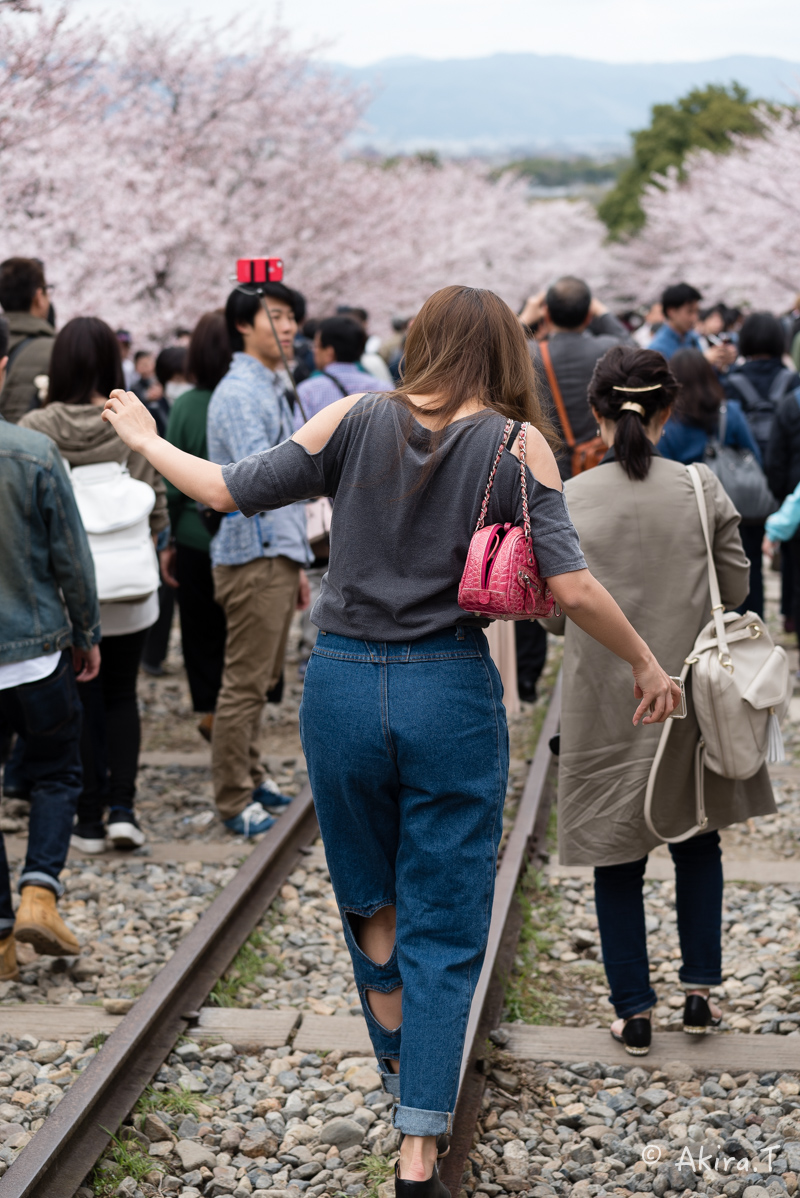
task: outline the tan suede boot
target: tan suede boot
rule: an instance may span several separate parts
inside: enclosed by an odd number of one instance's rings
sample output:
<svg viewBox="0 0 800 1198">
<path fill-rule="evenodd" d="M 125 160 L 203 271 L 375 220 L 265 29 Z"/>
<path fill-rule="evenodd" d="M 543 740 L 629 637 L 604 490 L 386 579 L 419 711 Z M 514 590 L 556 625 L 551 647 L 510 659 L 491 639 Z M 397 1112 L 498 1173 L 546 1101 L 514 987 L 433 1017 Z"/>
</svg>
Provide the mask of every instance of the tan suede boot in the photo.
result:
<svg viewBox="0 0 800 1198">
<path fill-rule="evenodd" d="M 57 956 L 79 954 L 80 944 L 57 913 L 55 893 L 48 888 L 29 884 L 22 888 L 21 901 L 15 920 L 14 935 L 18 941 L 31 944 L 38 953 Z"/>
<path fill-rule="evenodd" d="M 0 939 L 0 982 L 18 980 L 20 976 L 17 964 L 15 948 L 15 939 L 13 933 L 9 933 L 4 939 Z"/>
</svg>

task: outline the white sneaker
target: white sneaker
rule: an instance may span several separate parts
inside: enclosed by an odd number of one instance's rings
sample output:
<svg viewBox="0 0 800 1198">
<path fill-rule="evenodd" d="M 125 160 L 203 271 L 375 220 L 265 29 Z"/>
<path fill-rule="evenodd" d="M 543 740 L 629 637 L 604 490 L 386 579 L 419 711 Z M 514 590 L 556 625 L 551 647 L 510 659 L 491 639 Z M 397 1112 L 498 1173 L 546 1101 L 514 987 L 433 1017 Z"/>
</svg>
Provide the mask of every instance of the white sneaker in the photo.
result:
<svg viewBox="0 0 800 1198">
<path fill-rule="evenodd" d="M 132 811 L 122 808 L 115 808 L 110 811 L 107 828 L 107 836 L 112 848 L 119 850 L 129 850 L 140 847 L 145 843 L 146 837 L 144 833 L 140 828 Z"/>
<path fill-rule="evenodd" d="M 102 854 L 106 849 L 105 828 L 101 821 L 96 823 L 76 824 L 70 839 L 71 846 L 87 854 Z"/>
</svg>

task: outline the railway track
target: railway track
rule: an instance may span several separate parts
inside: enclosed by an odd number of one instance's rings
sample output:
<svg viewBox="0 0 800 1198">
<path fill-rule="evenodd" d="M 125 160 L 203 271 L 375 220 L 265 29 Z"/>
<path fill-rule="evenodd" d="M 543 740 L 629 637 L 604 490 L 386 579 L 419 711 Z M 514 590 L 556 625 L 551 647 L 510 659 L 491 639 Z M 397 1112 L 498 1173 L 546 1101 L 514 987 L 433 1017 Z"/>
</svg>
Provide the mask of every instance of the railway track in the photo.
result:
<svg viewBox="0 0 800 1198">
<path fill-rule="evenodd" d="M 228 968 L 318 834 L 310 790 L 306 787 L 188 934 L 159 974 L 0 1180 L 0 1198 L 72 1198 L 109 1144 L 111 1133 L 124 1121 L 183 1033 L 190 1029 L 211 989 Z M 520 880 L 529 863 L 543 860 L 546 831 L 555 790 L 550 740 L 558 731 L 560 715 L 560 677 L 556 682 L 498 872 L 487 953 L 469 1019 L 450 1153 L 442 1163 L 441 1176 L 454 1198 L 463 1193 L 464 1179 L 473 1167 L 487 1077 L 491 1067 L 487 1050 L 489 1035 L 500 1023 L 506 985 L 516 951 L 523 917 L 516 898 Z M 677 1056 L 692 1056 L 696 1070 L 721 1073 L 726 1066 L 753 1069 L 773 1068 L 772 1057 L 788 1070 L 800 1066 L 800 1042 L 776 1036 L 708 1038 L 707 1042 L 679 1048 L 674 1033 L 655 1033 L 653 1052 L 645 1067 L 665 1066 Z M 508 1050 L 529 1072 L 535 1060 L 576 1061 L 585 1046 L 585 1059 L 606 1061 L 609 1068 L 631 1067 L 630 1058 L 618 1057 L 605 1032 L 601 1048 L 595 1031 L 563 1028 L 512 1028 Z M 525 1036 L 542 1035 L 545 1048 L 526 1046 Z"/>
</svg>

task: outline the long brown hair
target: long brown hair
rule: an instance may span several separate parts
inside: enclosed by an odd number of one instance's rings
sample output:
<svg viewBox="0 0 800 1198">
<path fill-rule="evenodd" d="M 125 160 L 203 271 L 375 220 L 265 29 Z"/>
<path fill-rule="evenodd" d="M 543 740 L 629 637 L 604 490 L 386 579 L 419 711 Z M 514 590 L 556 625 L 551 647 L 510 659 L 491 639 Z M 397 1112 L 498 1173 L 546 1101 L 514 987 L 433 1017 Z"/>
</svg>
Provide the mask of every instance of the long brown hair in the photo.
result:
<svg viewBox="0 0 800 1198">
<path fill-rule="evenodd" d="M 677 351 L 670 359 L 670 369 L 681 386 L 676 398 L 672 416 L 681 423 L 701 428 L 711 435 L 719 424 L 721 404 L 725 397 L 723 388 L 714 369 L 699 349 L 687 348 Z"/>
<path fill-rule="evenodd" d="M 553 428 L 541 405 L 534 368 L 521 324 L 509 306 L 491 291 L 450 284 L 428 298 L 411 326 L 405 345 L 405 362 L 398 397 L 413 412 L 410 394 L 438 396 L 439 406 L 426 408 L 427 414 L 439 416 L 442 426 L 447 424 L 466 403 L 474 401 L 515 420 L 531 422 L 553 445 L 557 443 Z"/>
</svg>

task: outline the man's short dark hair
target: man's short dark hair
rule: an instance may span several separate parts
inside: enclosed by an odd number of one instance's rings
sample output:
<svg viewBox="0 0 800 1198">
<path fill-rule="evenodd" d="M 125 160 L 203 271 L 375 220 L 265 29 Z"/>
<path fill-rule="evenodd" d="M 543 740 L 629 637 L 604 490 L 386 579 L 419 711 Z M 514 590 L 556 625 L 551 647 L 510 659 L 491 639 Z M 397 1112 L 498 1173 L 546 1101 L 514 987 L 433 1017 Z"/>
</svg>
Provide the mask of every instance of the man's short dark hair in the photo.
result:
<svg viewBox="0 0 800 1198">
<path fill-rule="evenodd" d="M 229 295 L 225 308 L 225 317 L 232 352 L 242 352 L 244 348 L 244 339 L 236 326 L 240 324 L 254 325 L 257 313 L 261 305 L 262 296 L 282 301 L 288 305 L 298 324 L 305 311 L 305 301 L 302 295 L 281 282 L 259 284 L 258 291 L 246 285 L 235 288 Z"/>
<path fill-rule="evenodd" d="M 358 362 L 363 355 L 367 339 L 366 333 L 362 324 L 348 316 L 335 316 L 323 320 L 319 326 L 318 332 L 321 348 L 333 348 L 336 362 L 351 363 Z"/>
<path fill-rule="evenodd" d="M 689 303 L 698 302 L 702 299 L 702 294 L 696 288 L 684 282 L 668 286 L 662 294 L 661 301 L 662 308 L 665 318 L 669 311 L 680 308 Z"/>
<path fill-rule="evenodd" d="M 551 285 L 546 294 L 546 303 L 552 323 L 559 328 L 576 329 L 584 323 L 588 315 L 592 297 L 590 289 L 584 280 L 571 276 L 564 276 Z"/>
<path fill-rule="evenodd" d="M 137 350 L 135 353 L 133 358 L 134 364 L 138 363 L 143 357 L 148 357 L 152 356 L 151 351 L 147 350 Z"/>
<path fill-rule="evenodd" d="M 346 305 L 338 305 L 336 312 L 337 316 L 348 316 L 352 318 L 366 326 L 369 319 L 368 312 L 362 307 L 358 307 Z"/>
<path fill-rule="evenodd" d="M 41 263 L 35 259 L 14 257 L 0 263 L 0 306 L 7 312 L 29 312 L 32 305 L 36 291 L 46 286 L 44 271 Z"/>
<path fill-rule="evenodd" d="M 7 356 L 9 344 L 9 326 L 8 322 L 4 317 L 0 316 L 0 360 Z"/>
<path fill-rule="evenodd" d="M 745 357 L 766 356 L 781 359 L 785 350 L 785 336 L 783 328 L 777 317 L 768 312 L 757 312 L 747 316 L 739 333 L 739 351 Z"/>
</svg>

